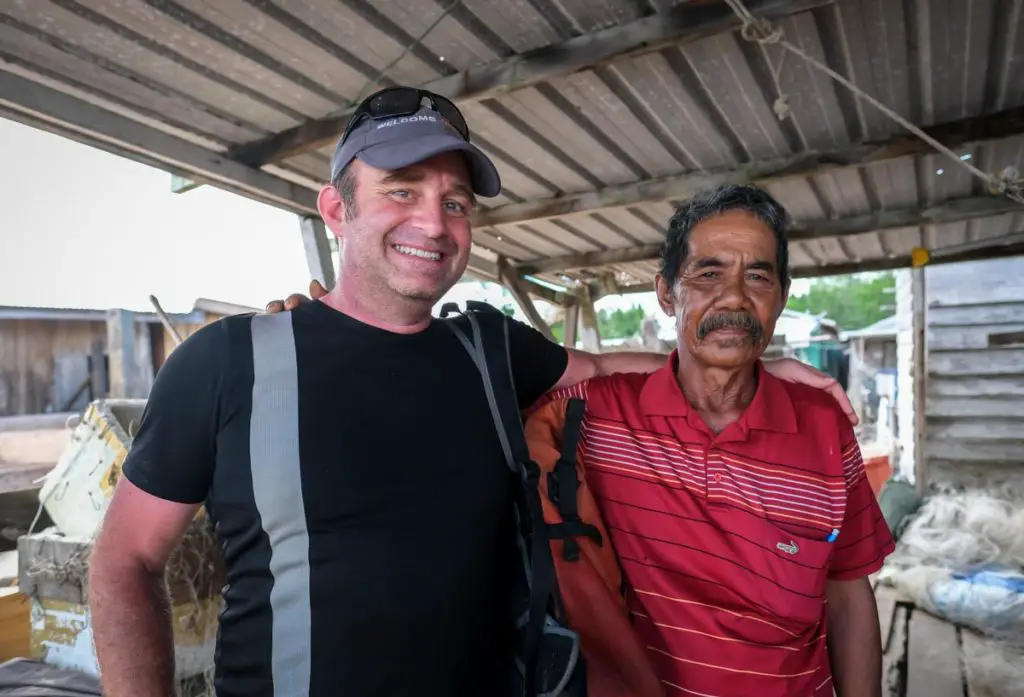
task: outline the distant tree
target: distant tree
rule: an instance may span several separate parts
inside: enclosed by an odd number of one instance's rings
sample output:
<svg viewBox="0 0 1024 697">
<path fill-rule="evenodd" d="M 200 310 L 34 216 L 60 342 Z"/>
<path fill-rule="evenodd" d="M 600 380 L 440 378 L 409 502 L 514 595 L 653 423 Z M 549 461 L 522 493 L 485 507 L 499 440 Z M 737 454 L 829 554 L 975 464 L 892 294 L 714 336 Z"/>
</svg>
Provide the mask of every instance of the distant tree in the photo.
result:
<svg viewBox="0 0 1024 697">
<path fill-rule="evenodd" d="M 635 305 L 627 310 L 617 309 L 609 313 L 607 310 L 601 310 L 598 314 L 599 331 L 602 338 L 614 339 L 629 338 L 639 335 L 645 314 L 641 307 Z"/>
<path fill-rule="evenodd" d="M 840 330 L 860 329 L 893 314 L 895 310 L 895 279 L 891 272 L 846 275 L 817 279 L 812 282 L 807 293 L 790 298 L 787 307 L 792 310 L 814 314 L 824 314 L 839 325 Z"/>
<path fill-rule="evenodd" d="M 506 315 L 510 317 L 514 316 L 515 312 L 515 308 L 513 304 L 507 303 L 501 307 L 501 311 Z"/>
<path fill-rule="evenodd" d="M 609 339 L 630 338 L 639 335 L 645 315 L 643 308 L 639 306 L 634 306 L 627 310 L 617 309 L 613 311 L 602 310 L 598 312 L 598 326 L 601 339 Z M 564 319 L 559 319 L 551 325 L 552 336 L 561 344 L 564 337 Z"/>
</svg>

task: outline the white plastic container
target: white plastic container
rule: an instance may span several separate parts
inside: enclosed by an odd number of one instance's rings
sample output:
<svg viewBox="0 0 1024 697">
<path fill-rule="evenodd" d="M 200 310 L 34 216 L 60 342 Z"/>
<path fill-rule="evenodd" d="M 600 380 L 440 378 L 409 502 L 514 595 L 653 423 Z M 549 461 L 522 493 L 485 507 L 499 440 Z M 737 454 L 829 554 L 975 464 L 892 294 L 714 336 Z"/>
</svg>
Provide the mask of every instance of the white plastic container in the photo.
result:
<svg viewBox="0 0 1024 697">
<path fill-rule="evenodd" d="M 98 531 L 116 483 L 120 476 L 122 463 L 130 447 L 146 404 L 146 399 L 102 399 L 90 403 L 73 432 L 71 440 L 53 470 L 48 474 L 39 494 L 40 501 L 61 534 L 74 538 L 93 539 Z"/>
</svg>

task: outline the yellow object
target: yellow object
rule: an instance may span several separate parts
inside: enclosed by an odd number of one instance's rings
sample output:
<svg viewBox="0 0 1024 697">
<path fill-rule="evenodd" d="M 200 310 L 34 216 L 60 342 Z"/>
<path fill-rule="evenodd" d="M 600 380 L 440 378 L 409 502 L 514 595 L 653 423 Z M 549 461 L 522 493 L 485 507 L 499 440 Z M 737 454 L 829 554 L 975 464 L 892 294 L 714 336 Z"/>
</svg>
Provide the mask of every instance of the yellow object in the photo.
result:
<svg viewBox="0 0 1024 697">
<path fill-rule="evenodd" d="M 913 248 L 911 254 L 912 266 L 916 268 L 927 265 L 930 261 L 930 254 L 928 250 L 923 248 Z"/>
<path fill-rule="evenodd" d="M 15 658 L 30 658 L 30 602 L 27 596 L 19 592 L 19 588 L 13 587 L 0 588 L 0 663 Z"/>
<path fill-rule="evenodd" d="M 53 470 L 48 474 L 39 493 L 39 499 L 58 530 L 69 537 L 92 539 L 98 530 L 121 473 L 121 467 L 130 449 L 146 405 L 146 399 L 102 399 L 91 402 L 72 432 L 70 440 Z M 197 518 L 205 518 L 204 509 L 200 509 Z"/>
<path fill-rule="evenodd" d="M 50 665 L 79 670 L 95 676 L 99 674 L 92 642 L 92 629 L 86 604 L 50 598 L 27 599 L 23 595 L 24 601 L 25 638 L 29 651 L 26 656 L 39 659 Z M 221 598 L 207 598 L 194 602 L 181 602 L 173 606 L 172 614 L 176 671 L 179 679 L 202 674 L 212 668 Z"/>
<path fill-rule="evenodd" d="M 50 531 L 19 537 L 20 591 L 28 600 L 29 615 L 24 619 L 29 641 L 28 655 L 51 665 L 78 670 L 94 676 L 98 675 L 88 603 L 88 562 L 92 549 L 91 540 L 70 538 Z M 215 537 L 207 524 L 197 521 L 190 526 L 179 546 L 171 556 L 165 578 L 172 608 L 174 650 L 178 677 L 184 679 L 204 675 L 212 668 L 222 599 L 220 591 L 224 584 L 224 568 Z"/>
</svg>

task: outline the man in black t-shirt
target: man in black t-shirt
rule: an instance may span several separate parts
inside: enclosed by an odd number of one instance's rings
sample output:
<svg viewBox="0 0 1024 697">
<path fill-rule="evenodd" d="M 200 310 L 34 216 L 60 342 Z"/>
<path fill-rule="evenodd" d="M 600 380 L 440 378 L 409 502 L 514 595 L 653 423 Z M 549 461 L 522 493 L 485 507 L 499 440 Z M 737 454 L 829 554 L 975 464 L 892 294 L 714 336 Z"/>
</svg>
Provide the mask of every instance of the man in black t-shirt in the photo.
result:
<svg viewBox="0 0 1024 697">
<path fill-rule="evenodd" d="M 319 193 L 319 211 L 341 244 L 338 285 L 325 297 L 287 312 L 229 317 L 201 329 L 174 351 L 160 370 L 91 558 L 90 599 L 94 637 L 106 695 L 110 697 L 167 697 L 173 693 L 174 662 L 163 577 L 166 561 L 199 507 L 205 504 L 221 539 L 228 574 L 217 645 L 215 681 L 218 697 L 368 697 L 501 695 L 499 679 L 511 656 L 504 606 L 512 561 L 508 474 L 477 369 L 454 335 L 431 318 L 431 309 L 465 271 L 471 243 L 469 217 L 477 196 L 497 196 L 501 187 L 495 166 L 473 145 L 459 110 L 441 96 L 396 87 L 372 95 L 356 110 L 333 158 L 331 182 Z M 665 359 L 655 354 L 616 353 L 596 356 L 560 347 L 521 323 L 508 319 L 514 383 L 523 408 L 547 391 L 606 373 L 655 370 Z M 812 382 L 820 376 L 790 369 L 790 377 Z"/>
</svg>

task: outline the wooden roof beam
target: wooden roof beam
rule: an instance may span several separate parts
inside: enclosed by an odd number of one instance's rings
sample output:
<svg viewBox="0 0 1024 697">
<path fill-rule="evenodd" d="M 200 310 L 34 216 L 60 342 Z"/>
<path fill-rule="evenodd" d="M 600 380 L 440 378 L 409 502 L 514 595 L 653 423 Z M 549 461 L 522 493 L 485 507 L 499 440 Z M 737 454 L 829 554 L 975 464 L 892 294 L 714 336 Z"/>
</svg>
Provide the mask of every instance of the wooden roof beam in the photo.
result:
<svg viewBox="0 0 1024 697">
<path fill-rule="evenodd" d="M 856 168 L 913 155 L 927 155 L 935 152 L 931 146 L 912 134 L 902 134 L 883 141 L 868 142 L 831 152 L 811 152 L 724 168 L 683 173 L 601 189 L 597 191 L 565 195 L 504 205 L 480 211 L 473 222 L 478 226 L 504 225 L 646 203 L 688 198 L 700 191 L 722 184 L 754 184 L 763 186 L 789 179 L 799 179 L 843 168 Z M 925 129 L 926 133 L 953 150 L 968 144 L 994 141 L 1024 134 L 1024 107 L 1018 107 L 993 114 L 942 124 Z"/>
<path fill-rule="evenodd" d="M 791 269 L 791 277 L 796 278 L 809 278 L 874 271 L 892 270 L 913 267 L 913 262 L 910 256 L 900 256 L 891 258 L 871 260 L 859 263 L 836 265 L 826 265 L 818 267 L 797 267 Z M 1018 242 L 1011 244 L 995 244 L 989 247 L 968 249 L 951 254 L 942 254 L 942 249 L 935 250 L 936 254 L 927 265 L 933 265 L 993 259 L 1024 255 L 1024 243 Z"/>
<path fill-rule="evenodd" d="M 5 69 L 0 71 L 0 115 L 30 126 L 58 134 L 78 142 L 230 191 L 299 214 L 317 214 L 316 192 L 261 170 L 231 160 L 219 153 L 111 110 L 106 109 Z"/>
<path fill-rule="evenodd" d="M 738 29 L 741 23 L 725 3 L 710 5 L 681 5 L 636 21 L 586 34 L 431 81 L 421 86 L 458 102 L 471 102 L 496 97 L 559 77 L 627 58 L 653 53 L 670 46 L 684 44 Z M 228 153 L 232 159 L 254 166 L 272 163 L 332 144 L 344 130 L 352 109 L 346 109 L 340 113 L 320 119 L 310 120 L 269 137 L 238 146 Z M 747 0 L 747 5 L 753 14 L 773 21 L 821 6 L 832 4 L 835 0 Z"/>
<path fill-rule="evenodd" d="M 952 199 L 931 207 L 880 211 L 858 216 L 850 216 L 831 220 L 799 221 L 789 229 L 789 241 L 837 237 L 925 225 L 937 225 L 999 215 L 1024 212 L 1024 207 L 1004 196 L 993 195 Z M 576 269 L 653 260 L 659 257 L 662 245 L 658 243 L 626 248 L 560 256 L 522 262 L 515 267 L 519 275 L 531 275 Z"/>
<path fill-rule="evenodd" d="M 518 276 L 523 289 L 530 295 L 547 301 L 556 305 L 565 307 L 574 304 L 576 300 L 575 296 L 566 291 L 558 291 L 522 276 Z M 488 282 L 504 283 L 500 273 L 499 264 L 471 253 L 466 272 Z"/>
<path fill-rule="evenodd" d="M 963 245 L 935 250 L 931 259 L 927 265 L 932 265 L 1001 258 L 1016 256 L 1024 256 L 1024 231 L 1001 238 L 990 240 L 980 240 L 977 244 Z M 790 272 L 791 278 L 812 278 L 875 271 L 882 271 L 913 267 L 913 259 L 909 256 L 898 256 L 884 259 L 876 259 L 853 263 L 807 267 L 791 267 Z M 617 294 L 625 294 L 654 291 L 653 284 L 645 283 L 619 288 Z M 977 246 L 983 242 L 990 242 L 989 246 Z"/>
<path fill-rule="evenodd" d="M 503 257 L 499 257 L 498 263 L 499 277 L 503 285 L 507 288 L 528 318 L 533 327 L 546 336 L 549 340 L 553 340 L 553 335 L 550 327 L 540 314 L 533 302 L 526 281 L 516 274 L 514 269 Z"/>
</svg>

